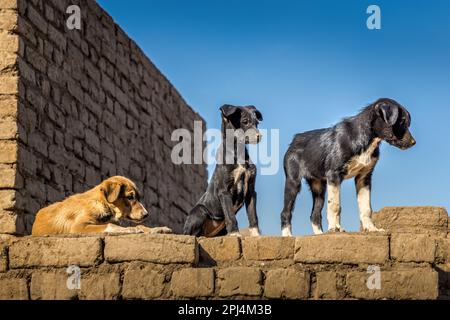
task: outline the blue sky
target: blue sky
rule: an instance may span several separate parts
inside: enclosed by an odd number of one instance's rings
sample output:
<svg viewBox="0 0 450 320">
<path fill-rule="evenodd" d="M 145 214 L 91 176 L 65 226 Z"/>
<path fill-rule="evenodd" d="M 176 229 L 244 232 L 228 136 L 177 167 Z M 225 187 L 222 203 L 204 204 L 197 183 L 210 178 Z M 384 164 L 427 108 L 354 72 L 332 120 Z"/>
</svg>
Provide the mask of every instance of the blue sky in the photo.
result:
<svg viewBox="0 0 450 320">
<path fill-rule="evenodd" d="M 402 151 L 386 144 L 381 147 L 381 158 L 374 172 L 372 199 L 374 211 L 386 206 L 419 205 L 432 205 L 450 208 L 450 22 L 450 1 L 401 0 L 375 1 L 352 0 L 338 1 L 326 0 L 294 1 L 280 0 L 131 0 L 126 3 L 119 0 L 100 0 L 98 1 L 138 44 L 181 93 L 188 103 L 204 117 L 210 128 L 220 127 L 219 107 L 223 104 L 253 104 L 259 107 L 265 118 L 261 128 L 280 128 L 280 163 L 294 133 L 330 126 L 344 117 L 357 113 L 359 109 L 380 97 L 392 97 L 407 107 L 412 115 L 412 132 L 418 143 L 413 149 Z M 280 213 L 283 201 L 284 173 L 281 167 L 277 175 L 259 176 L 257 180 L 258 202 L 258 213 L 263 234 L 280 234 Z M 342 222 L 346 230 L 355 231 L 360 227 L 353 181 L 348 180 L 343 184 L 342 205 Z M 294 234 L 312 234 L 309 218 L 312 203 L 310 194 L 306 187 L 298 198 L 293 220 Z M 382 30 L 368 30 L 366 26 L 366 9 L 372 3 L 381 7 Z M 238 214 L 239 226 L 246 227 L 247 221 L 245 210 Z"/>
</svg>

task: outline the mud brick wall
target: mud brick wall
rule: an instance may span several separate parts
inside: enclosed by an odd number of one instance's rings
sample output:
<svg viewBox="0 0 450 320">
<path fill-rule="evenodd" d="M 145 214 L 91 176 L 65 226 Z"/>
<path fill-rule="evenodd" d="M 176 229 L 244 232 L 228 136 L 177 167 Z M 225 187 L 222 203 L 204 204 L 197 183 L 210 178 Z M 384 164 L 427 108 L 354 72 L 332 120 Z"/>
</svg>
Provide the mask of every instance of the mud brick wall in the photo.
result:
<svg viewBox="0 0 450 320">
<path fill-rule="evenodd" d="M 380 213 L 378 224 L 383 223 L 389 233 L 339 233 L 298 237 L 248 237 L 244 238 L 224 237 L 211 239 L 172 235 L 146 235 L 67 237 L 18 238 L 10 236 L 0 241 L 0 299 L 446 299 L 450 298 L 450 240 L 448 233 L 447 212 L 441 208 L 386 208 Z M 67 270 L 68 265 L 77 265 L 81 268 L 80 290 L 69 290 L 66 285 L 68 277 Z M 367 272 L 369 266 L 380 267 L 380 289 L 368 289 L 367 282 L 372 273 Z M 445 217 L 446 234 L 440 232 L 443 225 L 430 225 L 428 221 L 423 229 L 415 229 L 427 214 L 430 221 Z M 390 214 L 397 215 L 395 224 L 382 217 Z M 406 223 L 418 221 L 412 229 L 407 230 Z"/>
<path fill-rule="evenodd" d="M 186 103 L 173 86 L 145 55 L 134 41 L 92 0 L 0 0 L 0 233 L 29 234 L 34 216 L 41 207 L 62 199 L 71 194 L 84 191 L 98 184 L 102 179 L 115 175 L 124 175 L 135 181 L 144 195 L 143 202 L 152 214 L 150 225 L 167 225 L 180 232 L 186 214 L 206 187 L 207 171 L 204 165 L 173 165 L 170 158 L 172 143 L 170 139 L 173 130 L 179 128 L 193 130 L 194 120 L 204 121 Z M 73 4 L 79 5 L 81 12 L 82 30 L 68 30 L 66 26 L 66 8 Z"/>
</svg>

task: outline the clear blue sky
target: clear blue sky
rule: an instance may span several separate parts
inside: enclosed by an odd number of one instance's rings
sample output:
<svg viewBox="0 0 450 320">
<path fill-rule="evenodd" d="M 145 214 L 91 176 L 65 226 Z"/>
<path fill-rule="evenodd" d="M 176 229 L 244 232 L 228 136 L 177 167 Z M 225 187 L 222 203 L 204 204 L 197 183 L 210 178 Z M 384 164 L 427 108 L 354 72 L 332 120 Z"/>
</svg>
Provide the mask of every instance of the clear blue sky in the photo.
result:
<svg viewBox="0 0 450 320">
<path fill-rule="evenodd" d="M 341 1 L 209 0 L 100 0 L 99 2 L 138 44 L 176 87 L 190 105 L 204 117 L 210 127 L 220 127 L 218 107 L 225 103 L 236 104 L 253 104 L 259 107 L 265 118 L 262 128 L 280 128 L 280 163 L 294 133 L 332 125 L 342 118 L 356 113 L 362 107 L 380 97 L 392 97 L 407 107 L 412 115 L 412 132 L 418 143 L 412 150 L 402 151 L 383 143 L 381 149 L 381 158 L 374 173 L 372 198 L 374 211 L 386 206 L 421 205 L 450 206 L 450 1 L 350 0 Z M 276 176 L 258 176 L 257 184 L 260 225 L 264 234 L 279 234 L 284 182 L 284 173 L 282 167 Z M 351 232 L 360 228 L 353 181 L 349 180 L 343 184 L 342 206 L 343 227 Z M 294 234 L 312 234 L 309 218 L 312 203 L 309 191 L 305 186 L 297 201 L 293 222 Z M 382 13 L 382 29 L 377 32 L 366 29 L 366 8 L 371 4 L 380 5 Z M 242 228 L 248 224 L 244 209 L 237 217 Z"/>
</svg>

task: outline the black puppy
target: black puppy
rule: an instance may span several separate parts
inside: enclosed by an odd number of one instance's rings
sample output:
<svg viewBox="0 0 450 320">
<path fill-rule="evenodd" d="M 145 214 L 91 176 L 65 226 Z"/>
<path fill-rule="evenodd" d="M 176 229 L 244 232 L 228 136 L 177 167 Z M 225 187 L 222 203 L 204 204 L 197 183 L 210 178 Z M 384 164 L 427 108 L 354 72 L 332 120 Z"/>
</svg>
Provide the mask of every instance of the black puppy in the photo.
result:
<svg viewBox="0 0 450 320">
<path fill-rule="evenodd" d="M 397 102 L 391 99 L 383 98 L 366 107 L 357 115 L 346 119 L 330 128 L 311 131 L 296 135 L 293 140 L 284 158 L 284 164 L 286 179 L 284 195 L 284 207 L 281 214 L 282 236 L 291 236 L 291 224 L 292 212 L 297 195 L 300 191 L 302 177 L 308 182 L 313 196 L 313 207 L 311 215 L 311 220 L 314 233 L 319 234 L 323 233 L 321 212 L 324 205 L 325 190 L 328 192 L 328 204 L 327 213 L 328 227 L 330 231 L 343 231 L 340 221 L 341 206 L 340 201 L 340 185 L 344 179 L 355 178 L 360 218 L 363 230 L 368 231 L 384 231 L 375 227 L 371 219 L 372 213 L 370 194 L 372 173 L 379 157 L 379 146 L 382 140 L 403 150 L 412 147 L 416 143 L 409 130 L 411 119 L 409 112 Z"/>
<path fill-rule="evenodd" d="M 253 106 L 242 107 L 229 105 L 225 105 L 220 108 L 222 116 L 222 143 L 217 156 L 217 165 L 211 180 L 205 193 L 188 215 L 184 228 L 184 234 L 190 235 L 211 237 L 221 235 L 240 235 L 236 218 L 236 214 L 245 202 L 249 223 L 251 236 L 259 236 L 258 220 L 256 210 L 256 194 L 255 189 L 256 167 L 250 160 L 246 146 L 250 143 L 255 144 L 260 142 L 261 134 L 257 127 L 262 118 L 261 113 Z"/>
</svg>

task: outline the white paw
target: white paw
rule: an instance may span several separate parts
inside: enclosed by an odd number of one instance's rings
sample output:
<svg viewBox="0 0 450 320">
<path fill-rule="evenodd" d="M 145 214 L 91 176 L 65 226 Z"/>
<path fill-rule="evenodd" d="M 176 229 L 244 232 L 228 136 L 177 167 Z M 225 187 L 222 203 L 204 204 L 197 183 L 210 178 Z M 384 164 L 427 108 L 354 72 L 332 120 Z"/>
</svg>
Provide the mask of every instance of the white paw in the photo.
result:
<svg viewBox="0 0 450 320">
<path fill-rule="evenodd" d="M 242 237 L 242 235 L 238 232 L 232 232 L 228 234 L 230 235 L 228 236 L 238 237 Z"/>
<path fill-rule="evenodd" d="M 260 232 L 258 228 L 250 228 L 249 230 L 250 236 L 255 237 L 256 237 L 260 236 Z"/>
<path fill-rule="evenodd" d="M 378 228 L 373 225 L 371 225 L 363 227 L 363 230 L 369 232 L 385 232 L 385 230 L 381 228 Z"/>
<path fill-rule="evenodd" d="M 282 231 L 282 236 L 285 237 L 292 237 L 291 227 L 289 226 L 287 226 L 283 228 Z"/>
<path fill-rule="evenodd" d="M 321 226 L 315 225 L 313 223 L 312 227 L 314 234 L 317 235 L 323 234 L 323 230 Z"/>
</svg>

